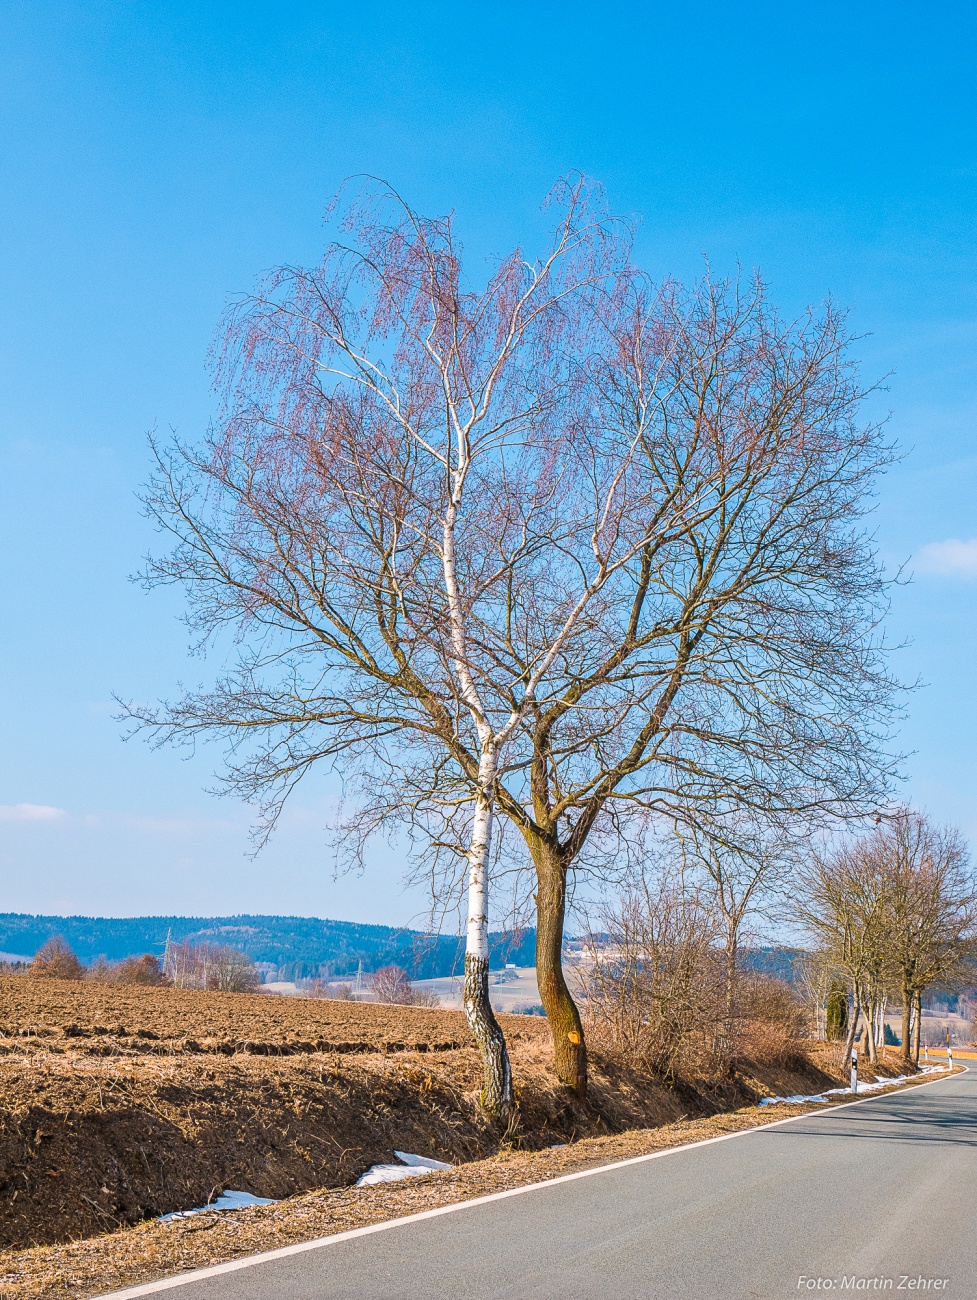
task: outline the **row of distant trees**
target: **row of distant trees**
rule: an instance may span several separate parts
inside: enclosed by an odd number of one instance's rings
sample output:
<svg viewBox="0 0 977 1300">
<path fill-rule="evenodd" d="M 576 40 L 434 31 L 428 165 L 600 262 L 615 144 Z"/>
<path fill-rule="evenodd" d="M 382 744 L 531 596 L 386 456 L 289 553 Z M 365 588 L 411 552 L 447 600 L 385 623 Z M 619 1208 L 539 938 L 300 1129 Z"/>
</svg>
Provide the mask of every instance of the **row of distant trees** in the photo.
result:
<svg viewBox="0 0 977 1300">
<path fill-rule="evenodd" d="M 261 987 L 261 978 L 256 966 L 247 955 L 229 946 L 209 943 L 168 943 L 163 960 L 152 954 L 130 957 L 112 964 L 100 959 L 86 968 L 62 936 L 54 936 L 41 947 L 25 970 L 32 976 L 73 981 L 88 980 L 107 984 L 157 986 L 225 992 L 255 992 Z M 368 986 L 373 1001 L 390 1004 L 436 1007 L 440 1004 L 436 995 L 414 986 L 408 974 L 402 967 L 393 964 L 382 967 L 368 977 Z M 321 980 L 310 980 L 306 992 L 309 997 L 354 1000 L 353 990 L 349 984 L 330 984 Z"/>
<path fill-rule="evenodd" d="M 162 986 L 232 992 L 254 991 L 260 987 L 261 978 L 253 962 L 244 954 L 229 946 L 212 944 L 169 944 L 162 960 L 153 954 L 133 956 L 112 964 L 101 958 L 86 968 L 62 936 L 54 936 L 41 947 L 27 967 L 27 973 L 35 977 L 125 985 Z"/>
<path fill-rule="evenodd" d="M 918 1064 L 924 996 L 935 989 L 951 993 L 977 984 L 977 886 L 966 846 L 958 831 L 938 826 L 922 815 L 905 808 L 881 821 L 871 833 L 830 854 L 815 854 L 798 874 L 796 913 L 817 945 L 809 975 L 827 1034 L 850 1049 L 858 1033 L 872 1061 L 885 1040 L 885 1016 L 890 1004 L 901 1009 L 901 1041 L 906 1059 Z"/>
<path fill-rule="evenodd" d="M 951 994 L 977 985 L 977 881 L 961 835 L 903 807 L 878 818 L 871 831 L 830 848 L 754 838 L 748 854 L 742 837 L 735 845 L 686 837 L 660 856 L 654 870 L 635 873 L 620 897 L 601 911 L 580 971 L 585 1020 L 592 1038 L 614 1054 L 663 1074 L 729 1071 L 744 1057 L 788 1059 L 803 1035 L 822 1034 L 847 1055 L 857 1038 L 873 1062 L 884 1045 L 899 1043 L 907 1065 L 918 1064 L 924 1001 L 932 993 Z M 806 945 L 793 987 L 749 972 L 743 960 L 744 938 L 763 917 L 802 935 Z M 901 1013 L 901 1036 L 887 1029 L 887 1013 L 897 1007 Z"/>
</svg>

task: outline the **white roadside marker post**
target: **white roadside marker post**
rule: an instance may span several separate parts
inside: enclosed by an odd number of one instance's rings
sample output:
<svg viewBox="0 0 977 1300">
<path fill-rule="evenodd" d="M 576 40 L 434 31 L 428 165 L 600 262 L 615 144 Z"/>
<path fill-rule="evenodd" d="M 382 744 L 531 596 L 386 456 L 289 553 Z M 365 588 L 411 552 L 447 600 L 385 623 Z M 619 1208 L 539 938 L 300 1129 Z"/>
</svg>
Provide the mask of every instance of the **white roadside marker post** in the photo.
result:
<svg viewBox="0 0 977 1300">
<path fill-rule="evenodd" d="M 952 1056 L 952 1045 L 951 1047 L 949 1028 L 945 1032 L 946 1047 L 948 1066 L 948 1070 L 952 1072 L 953 1059 Z"/>
<path fill-rule="evenodd" d="M 850 1078 L 850 1090 L 853 1095 L 857 1094 L 857 1073 L 858 1055 L 857 1048 L 853 1047 L 851 1055 Z"/>
</svg>

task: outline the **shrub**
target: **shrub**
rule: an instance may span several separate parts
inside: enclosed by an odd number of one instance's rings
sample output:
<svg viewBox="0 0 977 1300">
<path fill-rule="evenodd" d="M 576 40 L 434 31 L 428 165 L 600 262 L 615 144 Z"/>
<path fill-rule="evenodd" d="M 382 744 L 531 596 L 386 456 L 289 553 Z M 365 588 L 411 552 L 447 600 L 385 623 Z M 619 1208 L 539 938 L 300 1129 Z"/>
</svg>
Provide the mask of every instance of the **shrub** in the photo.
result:
<svg viewBox="0 0 977 1300">
<path fill-rule="evenodd" d="M 304 994 L 311 999 L 319 999 L 349 1001 L 354 1000 L 351 985 L 347 983 L 332 985 L 320 978 L 312 978 L 304 986 Z"/>
<path fill-rule="evenodd" d="M 741 996 L 740 1051 L 758 1064 L 794 1065 L 800 1063 L 803 1057 L 801 1043 L 809 1031 L 808 1011 L 792 987 L 782 980 L 769 977 L 755 976 L 744 983 Z"/>
<path fill-rule="evenodd" d="M 30 974 L 46 978 L 54 978 L 68 980 L 82 980 L 85 975 L 85 968 L 62 936 L 55 936 L 50 939 L 38 950 L 28 968 Z"/>
<path fill-rule="evenodd" d="M 158 986 L 166 983 L 161 962 L 155 955 L 145 954 L 139 957 L 129 957 L 118 963 L 115 969 L 115 982 L 126 985 L 139 985 Z"/>
<path fill-rule="evenodd" d="M 891 1025 L 887 1021 L 884 1025 L 883 1036 L 883 1042 L 885 1046 L 893 1046 L 897 1047 L 902 1045 L 902 1041 L 900 1037 L 896 1035 Z"/>
<path fill-rule="evenodd" d="M 157 986 L 169 983 L 164 974 L 160 960 L 152 954 L 146 954 L 138 957 L 133 956 L 113 964 L 107 963 L 104 958 L 100 958 L 87 970 L 85 978 L 90 981 L 108 984 Z"/>
<path fill-rule="evenodd" d="M 663 878 L 652 889 L 644 882 L 629 892 L 618 905 L 602 912 L 600 932 L 589 944 L 589 963 L 581 969 L 587 997 L 583 1009 L 589 1041 L 608 1058 L 670 1078 L 682 1073 L 713 1074 L 721 1065 L 716 1030 L 722 1020 L 722 987 L 715 944 L 716 926 L 698 892 Z"/>
</svg>

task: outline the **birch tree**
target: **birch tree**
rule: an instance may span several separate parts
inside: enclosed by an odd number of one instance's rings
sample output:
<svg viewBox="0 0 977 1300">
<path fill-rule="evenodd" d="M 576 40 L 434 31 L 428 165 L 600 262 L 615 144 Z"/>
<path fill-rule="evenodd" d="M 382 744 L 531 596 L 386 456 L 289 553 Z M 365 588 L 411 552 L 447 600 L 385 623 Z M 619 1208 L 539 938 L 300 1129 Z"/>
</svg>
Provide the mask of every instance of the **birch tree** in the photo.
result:
<svg viewBox="0 0 977 1300">
<path fill-rule="evenodd" d="M 365 825 L 426 824 L 441 817 L 467 861 L 466 1015 L 485 1062 L 483 1108 L 501 1124 L 512 1119 L 513 1093 L 508 1053 L 488 997 L 489 868 L 500 775 L 528 717 L 551 702 L 553 672 L 602 618 L 602 593 L 647 542 L 650 516 L 632 439 L 601 436 L 601 394 L 594 384 L 631 276 L 627 234 L 577 182 L 554 193 L 555 233 L 546 255 L 530 261 L 518 250 L 501 262 L 482 289 L 467 281 L 450 221 L 426 221 L 382 187 L 346 205 L 342 221 L 350 242 L 332 244 L 317 269 L 282 268 L 229 314 L 220 335 L 218 377 L 225 400 L 217 426 L 203 445 L 156 446 L 158 472 L 146 497 L 150 514 L 176 539 L 172 551 L 149 565 L 147 582 L 183 584 L 202 644 L 230 628 L 244 650 L 213 688 L 160 708 L 129 711 L 160 740 L 227 739 L 227 787 L 261 803 L 266 833 L 298 779 L 323 761 L 361 778 Z"/>
</svg>

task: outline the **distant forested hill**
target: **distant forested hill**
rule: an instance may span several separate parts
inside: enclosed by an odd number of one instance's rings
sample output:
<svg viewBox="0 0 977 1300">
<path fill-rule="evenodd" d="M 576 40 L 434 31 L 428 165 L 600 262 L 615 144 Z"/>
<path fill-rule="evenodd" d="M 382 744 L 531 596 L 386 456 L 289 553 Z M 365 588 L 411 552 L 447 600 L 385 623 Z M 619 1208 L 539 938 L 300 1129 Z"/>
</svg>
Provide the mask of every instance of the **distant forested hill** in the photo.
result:
<svg viewBox="0 0 977 1300">
<path fill-rule="evenodd" d="M 802 977 L 802 962 L 810 955 L 800 948 L 776 947 L 762 947 L 745 951 L 742 956 L 742 965 L 747 969 L 759 974 L 778 978 L 792 984 L 798 984 Z"/>
<path fill-rule="evenodd" d="M 415 979 L 434 978 L 458 972 L 463 968 L 464 937 L 432 935 L 417 931 L 314 918 L 273 916 L 100 918 L 0 914 L 0 951 L 31 955 L 52 936 L 61 934 L 86 964 L 103 955 L 109 962 L 148 952 L 162 954 L 168 934 L 174 942 L 219 942 L 243 951 L 255 961 L 275 964 L 282 979 L 354 975 L 361 962 L 365 973 L 388 964 L 402 965 Z M 490 965 L 498 969 L 507 962 L 530 966 L 534 962 L 535 932 L 531 930 L 508 934 L 490 934 Z"/>
</svg>

